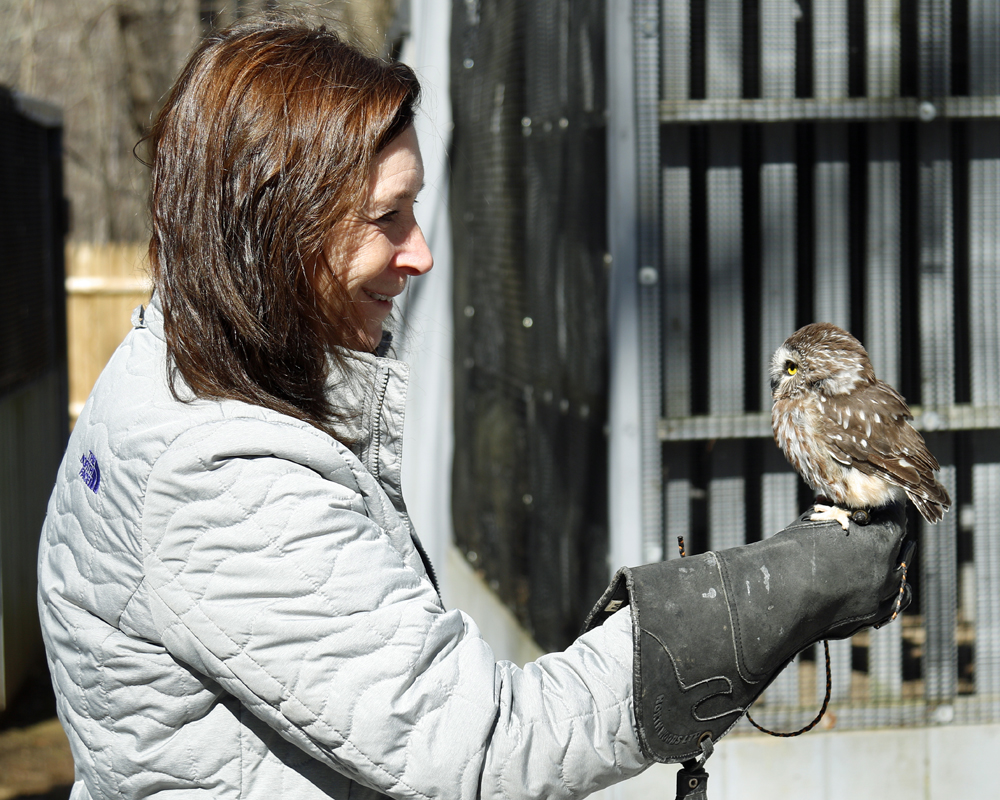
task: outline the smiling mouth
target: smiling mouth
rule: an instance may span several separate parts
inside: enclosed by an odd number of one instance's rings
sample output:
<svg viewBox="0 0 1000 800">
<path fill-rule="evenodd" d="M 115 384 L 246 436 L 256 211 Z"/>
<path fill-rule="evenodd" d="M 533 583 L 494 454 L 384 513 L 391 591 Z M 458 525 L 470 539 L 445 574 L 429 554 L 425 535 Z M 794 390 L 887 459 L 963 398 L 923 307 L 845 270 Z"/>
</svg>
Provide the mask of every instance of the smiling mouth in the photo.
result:
<svg viewBox="0 0 1000 800">
<path fill-rule="evenodd" d="M 381 294 L 365 289 L 364 292 L 370 297 L 376 300 L 384 302 L 392 302 L 392 296 Z"/>
</svg>

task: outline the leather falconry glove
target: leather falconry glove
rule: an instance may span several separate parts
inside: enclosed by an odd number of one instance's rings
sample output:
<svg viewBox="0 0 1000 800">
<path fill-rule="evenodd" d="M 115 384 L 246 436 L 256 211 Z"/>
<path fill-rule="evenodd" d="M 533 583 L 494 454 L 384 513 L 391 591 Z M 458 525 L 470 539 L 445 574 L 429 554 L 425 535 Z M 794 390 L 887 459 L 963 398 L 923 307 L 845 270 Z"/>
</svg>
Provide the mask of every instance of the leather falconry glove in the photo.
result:
<svg viewBox="0 0 1000 800">
<path fill-rule="evenodd" d="M 908 559 L 913 544 L 905 541 L 905 513 L 901 503 L 871 511 L 866 526 L 852 522 L 845 532 L 837 522 L 810 521 L 811 510 L 786 529 L 765 540 L 740 547 L 621 570 L 587 620 L 585 631 L 597 626 L 624 605 L 631 605 L 634 654 L 634 708 L 641 747 L 648 758 L 665 763 L 695 759 L 730 730 L 756 699 L 799 651 L 823 639 L 847 638 L 859 630 L 889 620 L 899 597 L 903 572 L 899 562 Z M 909 602 L 908 584 L 902 600 Z"/>
</svg>

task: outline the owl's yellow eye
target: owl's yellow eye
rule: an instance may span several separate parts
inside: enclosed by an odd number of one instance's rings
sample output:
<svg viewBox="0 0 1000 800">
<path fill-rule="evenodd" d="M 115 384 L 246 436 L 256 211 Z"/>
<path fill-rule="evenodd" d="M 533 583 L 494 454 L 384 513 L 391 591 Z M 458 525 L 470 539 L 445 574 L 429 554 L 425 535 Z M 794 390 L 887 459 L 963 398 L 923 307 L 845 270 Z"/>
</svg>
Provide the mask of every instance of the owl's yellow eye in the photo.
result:
<svg viewBox="0 0 1000 800">
<path fill-rule="evenodd" d="M 793 376 L 797 373 L 797 368 L 795 364 L 791 362 L 786 362 L 786 371 L 788 375 Z"/>
</svg>

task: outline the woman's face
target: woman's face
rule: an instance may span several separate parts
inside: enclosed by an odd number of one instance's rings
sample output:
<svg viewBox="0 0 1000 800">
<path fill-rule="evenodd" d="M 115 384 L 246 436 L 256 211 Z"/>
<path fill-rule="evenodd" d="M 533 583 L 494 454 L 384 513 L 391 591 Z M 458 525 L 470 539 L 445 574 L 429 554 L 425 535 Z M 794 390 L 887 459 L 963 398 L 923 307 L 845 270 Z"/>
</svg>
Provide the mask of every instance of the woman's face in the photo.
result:
<svg viewBox="0 0 1000 800">
<path fill-rule="evenodd" d="M 381 341 L 383 324 L 392 312 L 394 298 L 402 293 L 410 276 L 417 276 L 431 270 L 433 258 L 414 216 L 416 197 L 423 185 L 424 171 L 416 134 L 412 126 L 395 138 L 381 153 L 373 166 L 366 205 L 338 223 L 328 241 L 325 253 L 328 265 L 336 271 L 363 323 L 355 348 L 372 351 Z"/>
</svg>

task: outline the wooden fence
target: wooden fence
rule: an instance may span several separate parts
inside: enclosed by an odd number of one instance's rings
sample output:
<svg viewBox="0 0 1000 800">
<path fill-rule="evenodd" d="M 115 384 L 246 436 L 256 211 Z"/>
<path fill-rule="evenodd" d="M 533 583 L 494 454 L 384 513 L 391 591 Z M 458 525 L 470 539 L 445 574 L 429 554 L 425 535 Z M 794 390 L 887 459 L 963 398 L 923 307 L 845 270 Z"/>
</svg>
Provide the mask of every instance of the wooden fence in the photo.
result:
<svg viewBox="0 0 1000 800">
<path fill-rule="evenodd" d="M 97 378 L 115 349 L 129 331 L 131 312 L 137 306 L 148 302 L 151 291 L 145 244 L 128 243 L 100 244 L 68 244 L 66 251 L 67 332 L 68 338 L 70 425 L 74 424 Z"/>
</svg>

